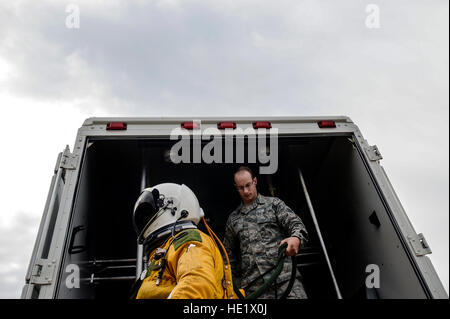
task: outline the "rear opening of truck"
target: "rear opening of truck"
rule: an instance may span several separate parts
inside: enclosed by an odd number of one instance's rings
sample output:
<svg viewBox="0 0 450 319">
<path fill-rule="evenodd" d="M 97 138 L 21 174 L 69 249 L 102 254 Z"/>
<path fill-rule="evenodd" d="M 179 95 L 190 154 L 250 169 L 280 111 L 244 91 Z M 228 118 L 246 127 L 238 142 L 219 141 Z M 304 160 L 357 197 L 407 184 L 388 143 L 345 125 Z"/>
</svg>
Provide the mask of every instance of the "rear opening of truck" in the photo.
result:
<svg viewBox="0 0 450 319">
<path fill-rule="evenodd" d="M 438 293 L 425 278 L 418 259 L 430 252 L 425 241 L 415 236 L 417 251 L 406 235 L 404 228 L 411 226 L 398 218 L 399 211 L 391 203 L 396 200 L 395 194 L 388 198 L 387 192 L 394 192 L 387 179 L 381 181 L 371 167 L 378 164 L 377 150 L 365 148 L 361 143 L 362 137 L 348 118 L 334 119 L 335 127 L 320 128 L 317 120 L 301 123 L 271 121 L 272 127 L 284 127 L 278 133 L 278 166 L 274 174 L 259 174 L 259 169 L 267 164 L 249 162 L 249 139 L 243 136 L 245 157 L 242 163 L 227 163 L 223 154 L 222 163 L 173 163 L 170 157 L 171 148 L 179 141 L 171 139 L 166 128 L 175 127 L 186 121 L 170 121 L 148 134 L 142 129 L 133 131 L 133 123 L 112 132 L 107 130 L 108 120 L 96 122 L 80 130 L 76 166 L 78 173 L 71 181 L 74 190 L 67 220 L 67 228 L 59 243 L 61 252 L 54 268 L 54 279 L 48 284 L 33 284 L 33 265 L 31 265 L 27 297 L 39 298 L 52 286 L 51 298 L 128 298 L 132 284 L 140 270 L 137 261 L 138 249 L 131 219 L 135 202 L 142 188 L 166 182 L 185 184 L 194 191 L 211 227 L 220 238 L 224 238 L 224 226 L 228 216 L 241 202 L 233 184 L 233 173 L 240 165 L 249 165 L 257 175 L 259 192 L 264 195 L 279 197 L 301 217 L 309 233 L 310 241 L 297 255 L 298 269 L 302 275 L 306 292 L 311 299 L 336 299 L 339 293 L 344 299 L 391 298 L 433 298 Z M 58 223 L 56 216 L 64 198 L 57 198 L 55 208 L 47 214 L 46 232 L 42 232 L 39 247 L 35 252 L 34 260 L 50 260 L 52 251 L 56 245 L 54 229 Z M 74 288 L 67 283 L 71 265 L 78 265 L 80 272 L 80 287 Z M 379 285 L 375 288 L 368 288 L 367 281 L 374 267 L 379 270 Z M 237 125 L 251 125 L 252 121 L 236 121 Z M 211 140 L 201 140 L 203 149 Z M 95 134 L 89 134 L 90 127 L 94 127 Z M 319 231 L 323 239 L 324 247 L 319 240 Z M 317 226 L 312 218 L 316 215 Z"/>
</svg>

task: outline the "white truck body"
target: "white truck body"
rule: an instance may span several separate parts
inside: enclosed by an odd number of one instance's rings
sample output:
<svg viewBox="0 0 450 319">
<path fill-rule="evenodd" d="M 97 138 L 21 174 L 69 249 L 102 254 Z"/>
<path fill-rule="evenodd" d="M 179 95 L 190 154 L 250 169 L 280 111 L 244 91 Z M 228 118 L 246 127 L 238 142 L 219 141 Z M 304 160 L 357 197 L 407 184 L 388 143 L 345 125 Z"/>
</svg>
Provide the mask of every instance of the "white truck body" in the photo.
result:
<svg viewBox="0 0 450 319">
<path fill-rule="evenodd" d="M 265 195 L 274 195 L 282 199 L 302 218 L 311 236 L 310 246 L 298 252 L 299 269 L 305 279 L 305 288 L 310 298 L 383 298 L 449 298 L 427 254 L 432 253 L 422 234 L 416 234 L 380 163 L 382 157 L 376 146 L 370 146 L 349 117 L 272 117 L 258 118 L 240 117 L 234 118 L 88 118 L 79 130 L 72 153 L 68 148 L 59 154 L 21 298 L 109 298 L 114 291 L 114 297 L 127 297 L 131 285 L 142 269 L 142 251 L 137 245 L 131 221 L 133 206 L 142 188 L 164 182 L 184 183 L 190 187 L 196 194 L 212 228 L 222 238 L 227 216 L 240 202 L 232 183 L 232 175 L 237 166 L 267 167 L 268 163 L 250 161 L 249 135 L 244 139 L 246 159 L 230 162 L 224 150 L 222 164 L 217 161 L 210 163 L 195 158 L 189 163 L 174 163 L 170 158 L 170 151 L 179 140 L 170 139 L 171 134 L 184 123 L 199 122 L 201 131 L 208 129 L 217 131 L 219 122 L 234 122 L 237 128 L 250 132 L 255 122 L 270 122 L 272 129 L 257 132 L 277 132 L 277 147 L 267 144 L 277 156 L 276 171 L 272 174 L 258 174 L 258 190 Z M 318 127 L 320 121 L 331 121 L 336 127 Z M 220 143 L 226 143 L 226 132 L 236 132 L 228 128 L 219 139 Z M 201 149 L 213 139 L 200 139 Z M 302 188 L 299 172 L 303 172 L 306 190 Z M 108 123 L 119 123 L 110 131 Z M 188 134 L 193 136 L 197 130 L 187 130 Z"/>
</svg>

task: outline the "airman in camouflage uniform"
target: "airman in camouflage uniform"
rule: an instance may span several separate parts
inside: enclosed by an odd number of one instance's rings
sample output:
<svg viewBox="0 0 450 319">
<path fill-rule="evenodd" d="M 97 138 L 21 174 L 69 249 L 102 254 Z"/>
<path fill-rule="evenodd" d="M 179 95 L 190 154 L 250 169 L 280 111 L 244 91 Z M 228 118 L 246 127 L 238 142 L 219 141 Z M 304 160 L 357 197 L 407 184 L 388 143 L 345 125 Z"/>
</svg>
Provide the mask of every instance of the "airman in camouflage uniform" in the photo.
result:
<svg viewBox="0 0 450 319">
<path fill-rule="evenodd" d="M 288 242 L 287 255 L 292 256 L 298 252 L 298 248 L 306 243 L 308 237 L 307 232 L 300 218 L 281 200 L 275 197 L 268 197 L 258 194 L 256 190 L 256 179 L 248 168 L 239 168 L 235 175 L 235 184 L 243 201 L 241 205 L 231 213 L 227 221 L 224 244 L 231 263 L 233 277 L 240 281 L 240 287 L 245 289 L 248 296 L 270 278 L 271 271 L 262 278 L 260 276 L 273 267 L 277 260 L 279 245 L 284 242 Z M 283 269 L 276 282 L 259 298 L 279 298 L 286 289 L 291 275 L 292 263 L 291 258 L 285 258 Z M 297 278 L 288 298 L 303 299 L 307 298 L 301 282 L 301 276 L 297 270 Z M 250 288 L 245 288 L 254 281 Z"/>
</svg>

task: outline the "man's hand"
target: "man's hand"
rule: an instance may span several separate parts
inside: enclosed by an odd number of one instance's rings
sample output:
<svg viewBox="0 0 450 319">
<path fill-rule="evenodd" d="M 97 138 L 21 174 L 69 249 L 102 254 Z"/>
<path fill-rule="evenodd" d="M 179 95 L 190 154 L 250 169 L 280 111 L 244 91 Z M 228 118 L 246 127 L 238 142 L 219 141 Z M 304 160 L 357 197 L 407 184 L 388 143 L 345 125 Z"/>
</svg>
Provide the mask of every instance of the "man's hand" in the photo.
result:
<svg viewBox="0 0 450 319">
<path fill-rule="evenodd" d="M 281 241 L 280 245 L 285 244 L 283 243 L 288 243 L 285 253 L 288 256 L 295 256 L 298 252 L 299 247 L 300 243 L 300 239 L 297 237 L 290 237 Z"/>
</svg>

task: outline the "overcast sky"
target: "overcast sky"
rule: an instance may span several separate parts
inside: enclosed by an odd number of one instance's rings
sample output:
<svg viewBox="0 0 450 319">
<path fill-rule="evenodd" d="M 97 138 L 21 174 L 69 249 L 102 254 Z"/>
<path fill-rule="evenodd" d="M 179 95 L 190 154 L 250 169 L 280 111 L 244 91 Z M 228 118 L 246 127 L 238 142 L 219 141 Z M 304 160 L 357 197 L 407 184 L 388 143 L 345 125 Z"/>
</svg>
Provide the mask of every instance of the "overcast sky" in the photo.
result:
<svg viewBox="0 0 450 319">
<path fill-rule="evenodd" d="M 68 144 L 72 150 L 77 131 L 85 118 L 93 116 L 290 116 L 345 115 L 351 117 L 371 145 L 376 144 L 384 157 L 382 163 L 416 231 L 424 234 L 433 251 L 430 257 L 447 291 L 449 280 L 449 179 L 448 10 L 448 0 L 420 1 L 323 1 L 248 1 L 144 0 L 87 1 L 0 1 L 0 99 L 2 140 L 0 163 L 0 298 L 19 298 L 47 195 L 57 155 Z M 79 26 L 74 15 L 79 8 Z"/>
</svg>

